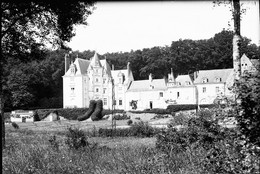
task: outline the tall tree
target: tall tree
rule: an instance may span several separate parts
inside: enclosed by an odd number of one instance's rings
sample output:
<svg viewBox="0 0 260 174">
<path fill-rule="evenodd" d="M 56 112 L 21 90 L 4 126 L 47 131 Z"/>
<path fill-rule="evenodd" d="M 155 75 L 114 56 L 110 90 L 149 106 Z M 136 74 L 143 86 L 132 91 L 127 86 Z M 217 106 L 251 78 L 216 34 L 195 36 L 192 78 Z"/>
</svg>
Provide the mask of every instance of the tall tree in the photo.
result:
<svg viewBox="0 0 260 174">
<path fill-rule="evenodd" d="M 81 0 L 70 0 L 62 2 L 58 0 L 25 0 L 21 2 L 10 0 L 3 0 L 1 3 L 1 16 L 2 14 L 1 23 L 1 49 L 0 72 L 0 80 L 1 84 L 0 91 L 0 108 L 1 110 L 0 114 L 2 123 L 2 147 L 5 147 L 5 134 L 4 115 L 3 117 L 4 110 L 3 81 L 3 74 L 5 73 L 3 70 L 4 65 L 9 58 L 20 59 L 25 62 L 28 56 L 34 48 L 43 48 L 46 44 L 50 44 L 54 47 L 65 47 L 65 42 L 70 40 L 74 35 L 73 28 L 74 24 L 87 24 L 86 19 L 92 13 L 94 2 Z"/>
</svg>

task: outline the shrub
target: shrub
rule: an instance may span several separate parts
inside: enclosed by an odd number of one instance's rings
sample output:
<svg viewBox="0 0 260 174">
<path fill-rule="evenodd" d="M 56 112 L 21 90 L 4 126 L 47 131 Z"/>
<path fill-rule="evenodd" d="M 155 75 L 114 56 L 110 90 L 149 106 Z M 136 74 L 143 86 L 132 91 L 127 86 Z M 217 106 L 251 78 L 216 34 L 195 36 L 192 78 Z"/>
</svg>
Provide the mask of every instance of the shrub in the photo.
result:
<svg viewBox="0 0 260 174">
<path fill-rule="evenodd" d="M 111 136 L 120 137 L 127 137 L 132 136 L 131 130 L 129 128 L 125 128 L 121 129 L 122 128 L 117 129 L 105 128 L 100 128 L 98 132 L 99 136 L 104 137 L 113 137 Z"/>
<path fill-rule="evenodd" d="M 34 119 L 34 121 L 40 121 L 40 118 L 37 111 L 35 111 L 33 115 Z"/>
<path fill-rule="evenodd" d="M 19 129 L 19 125 L 15 122 L 12 122 L 12 127 L 16 129 Z"/>
<path fill-rule="evenodd" d="M 194 117 L 192 118 L 191 118 L 185 123 L 187 126 L 179 130 L 171 126 L 165 131 L 162 132 L 157 135 L 157 138 L 156 147 L 161 150 L 167 153 L 174 150 L 177 154 L 177 152 L 185 151 L 186 148 L 192 145 L 193 146 L 200 146 L 206 149 L 210 148 L 215 142 L 219 141 L 224 138 L 224 133 L 221 129 L 217 122 L 218 121 L 210 121 L 205 119 L 205 118 L 200 117 L 196 118 Z"/>
<path fill-rule="evenodd" d="M 181 125 L 186 126 L 190 117 L 188 114 L 183 114 L 185 113 L 181 112 L 177 114 L 174 115 L 176 116 L 173 116 L 173 119 L 171 119 L 169 124 L 168 127 L 172 127 L 174 126 Z"/>
<path fill-rule="evenodd" d="M 258 73 L 250 73 L 252 74 L 247 73 L 243 75 L 240 79 L 240 81 L 236 82 L 236 87 L 235 91 L 239 100 L 237 107 L 237 111 L 236 118 L 238 122 L 239 129 L 244 136 L 248 139 L 247 141 L 256 145 L 260 148 L 260 119 L 259 115 L 260 111 L 260 63 L 257 69 Z"/>
<path fill-rule="evenodd" d="M 85 135 L 84 131 L 80 130 L 79 128 L 75 128 L 69 127 L 67 133 L 66 132 L 66 137 L 65 144 L 68 145 L 69 148 L 74 149 L 78 149 L 86 146 L 87 145 L 88 145 L 87 139 Z"/>
<path fill-rule="evenodd" d="M 189 110 L 193 110 L 198 108 L 198 105 L 194 104 L 189 104 L 185 105 L 168 105 L 166 110 L 170 113 L 175 112 Z M 216 106 L 213 104 L 202 104 L 204 105 L 199 105 L 200 108 L 212 108 Z"/>
<path fill-rule="evenodd" d="M 87 112 L 88 108 L 61 108 L 59 109 L 37 109 L 36 111 L 39 116 L 40 120 L 42 120 L 48 116 L 51 112 L 57 111 L 59 114 L 59 116 L 61 116 L 69 120 L 77 120 L 78 116 L 81 115 L 82 115 Z"/>
<path fill-rule="evenodd" d="M 151 137 L 155 135 L 155 131 L 154 128 L 149 125 L 148 122 L 145 122 L 141 121 L 139 122 L 135 122 L 135 123 L 131 125 L 130 129 L 131 133 L 133 136 L 142 137 Z"/>
<path fill-rule="evenodd" d="M 48 141 L 50 142 L 51 149 L 52 148 L 55 150 L 59 150 L 59 142 L 57 140 L 56 136 L 54 135 L 50 137 Z"/>
<path fill-rule="evenodd" d="M 125 114 L 119 115 L 121 114 L 118 114 L 113 116 L 114 120 L 125 120 L 130 119 L 130 116 L 128 116 Z"/>
<path fill-rule="evenodd" d="M 92 122 L 93 121 L 97 121 L 101 119 L 102 119 L 102 115 L 103 105 L 103 101 L 102 100 L 98 100 L 96 103 L 96 106 L 94 111 L 91 115 Z"/>
<path fill-rule="evenodd" d="M 90 118 L 91 115 L 94 111 L 96 106 L 96 102 L 93 100 L 91 100 L 89 105 L 89 109 L 87 111 L 84 115 L 80 116 L 76 119 L 78 119 L 78 121 L 82 121 L 87 119 Z"/>
<path fill-rule="evenodd" d="M 156 108 L 152 109 L 146 109 L 142 111 L 129 111 L 132 113 L 148 113 L 163 114 L 170 114 L 169 110 L 163 109 Z"/>
<path fill-rule="evenodd" d="M 127 123 L 127 125 L 130 125 L 134 122 L 132 120 L 128 120 Z"/>
</svg>

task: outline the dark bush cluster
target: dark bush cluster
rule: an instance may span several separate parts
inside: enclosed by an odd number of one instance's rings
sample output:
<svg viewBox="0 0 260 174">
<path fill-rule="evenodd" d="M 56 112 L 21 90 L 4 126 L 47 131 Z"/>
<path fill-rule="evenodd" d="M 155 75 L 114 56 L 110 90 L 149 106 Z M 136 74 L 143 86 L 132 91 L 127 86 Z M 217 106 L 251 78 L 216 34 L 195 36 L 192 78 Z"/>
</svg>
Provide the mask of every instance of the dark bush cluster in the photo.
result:
<svg viewBox="0 0 260 174">
<path fill-rule="evenodd" d="M 57 111 L 58 115 L 63 117 L 69 120 L 77 120 L 77 117 L 80 115 L 82 115 L 87 112 L 88 108 L 62 108 L 58 109 L 39 109 L 35 111 L 38 115 L 40 120 L 42 120 L 48 116 L 51 112 Z"/>
<path fill-rule="evenodd" d="M 103 101 L 101 100 L 97 100 L 96 103 L 95 109 L 93 113 L 92 112 L 91 117 L 92 121 L 97 121 L 102 119 L 103 115 L 102 116 L 103 106 Z"/>
<path fill-rule="evenodd" d="M 130 116 L 128 116 L 125 114 L 119 115 L 121 114 L 118 114 L 113 116 L 114 120 L 125 120 L 130 119 Z"/>
<path fill-rule="evenodd" d="M 189 110 L 194 110 L 198 108 L 198 105 L 194 104 L 179 105 L 177 104 L 175 105 L 168 105 L 166 110 L 171 113 L 174 112 Z M 199 105 L 200 108 L 212 108 L 216 106 L 213 104 L 202 104 L 204 105 Z"/>
<path fill-rule="evenodd" d="M 37 121 L 43 120 L 45 118 L 52 112 L 57 111 L 58 115 L 63 117 L 69 120 L 77 120 L 78 116 L 83 116 L 88 110 L 88 108 L 61 108 L 57 109 L 39 109 L 35 110 L 35 113 L 37 113 Z M 102 116 L 107 115 L 114 113 L 122 113 L 125 111 L 123 110 L 113 110 L 115 111 L 109 110 L 104 110 L 103 108 L 102 115 Z"/>
<path fill-rule="evenodd" d="M 162 129 L 160 128 L 154 128 L 151 126 L 146 122 L 143 122 L 142 121 L 132 124 L 131 125 L 129 128 L 120 129 L 116 129 L 112 130 L 111 128 L 100 128 L 98 132 L 99 136 L 104 137 L 109 137 L 113 136 L 126 137 L 132 136 L 137 137 L 152 137 L 159 133 Z"/>
<path fill-rule="evenodd" d="M 87 146 L 88 144 L 87 138 L 83 130 L 78 129 L 80 128 L 75 128 L 69 127 L 67 133 L 66 131 L 66 136 L 65 143 L 69 148 L 73 149 L 77 149 Z"/>
<path fill-rule="evenodd" d="M 139 114 L 140 113 L 148 113 L 163 114 L 170 114 L 169 110 L 165 109 L 153 108 L 155 109 L 146 109 L 142 111 L 130 111 L 130 112 Z"/>
<path fill-rule="evenodd" d="M 86 119 L 90 118 L 91 115 L 94 111 L 96 106 L 96 102 L 93 100 L 91 100 L 89 105 L 89 109 L 87 111 L 84 115 L 78 117 L 77 119 L 80 121 L 86 120 Z"/>
</svg>

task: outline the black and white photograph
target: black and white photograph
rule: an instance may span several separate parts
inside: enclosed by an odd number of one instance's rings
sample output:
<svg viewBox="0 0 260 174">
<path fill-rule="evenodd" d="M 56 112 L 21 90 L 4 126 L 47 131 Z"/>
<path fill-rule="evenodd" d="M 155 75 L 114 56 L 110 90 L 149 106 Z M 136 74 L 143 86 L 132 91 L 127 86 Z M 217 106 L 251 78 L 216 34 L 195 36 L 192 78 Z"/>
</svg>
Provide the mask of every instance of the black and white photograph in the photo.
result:
<svg viewBox="0 0 260 174">
<path fill-rule="evenodd" d="M 1 9 L 0 109 L 2 140 L 2 174 L 162 174 L 260 174 L 260 4 L 258 0 L 198 0 L 142 1 L 30 0 L 1 0 Z"/>
</svg>

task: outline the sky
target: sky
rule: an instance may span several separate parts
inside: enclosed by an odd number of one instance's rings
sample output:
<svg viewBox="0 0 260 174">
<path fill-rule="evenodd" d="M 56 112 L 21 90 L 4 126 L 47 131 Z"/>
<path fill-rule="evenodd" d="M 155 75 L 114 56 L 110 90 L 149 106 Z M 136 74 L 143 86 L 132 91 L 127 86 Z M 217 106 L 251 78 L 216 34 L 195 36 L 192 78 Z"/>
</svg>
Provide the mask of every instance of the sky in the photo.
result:
<svg viewBox="0 0 260 174">
<path fill-rule="evenodd" d="M 156 46 L 160 46 L 171 45 L 172 41 L 176 41 L 180 39 L 190 39 L 195 40 L 204 39 L 208 39 L 212 37 L 217 33 L 221 32 L 224 28 L 227 30 L 233 30 L 233 25 L 232 16 L 230 10 L 230 5 L 224 5 L 216 6 L 210 1 L 163 1 L 123 2 L 103 2 L 95 3 L 96 8 L 87 20 L 88 26 L 78 25 L 75 29 L 76 34 L 68 44 L 74 51 L 94 50 L 101 54 L 116 52 L 127 52 L 134 51 L 138 49 L 149 48 Z M 242 15 L 241 28 L 241 35 L 251 39 L 252 43 L 259 44 L 260 40 L 259 33 L 259 1 L 242 1 L 243 5 L 247 12 Z"/>
</svg>

